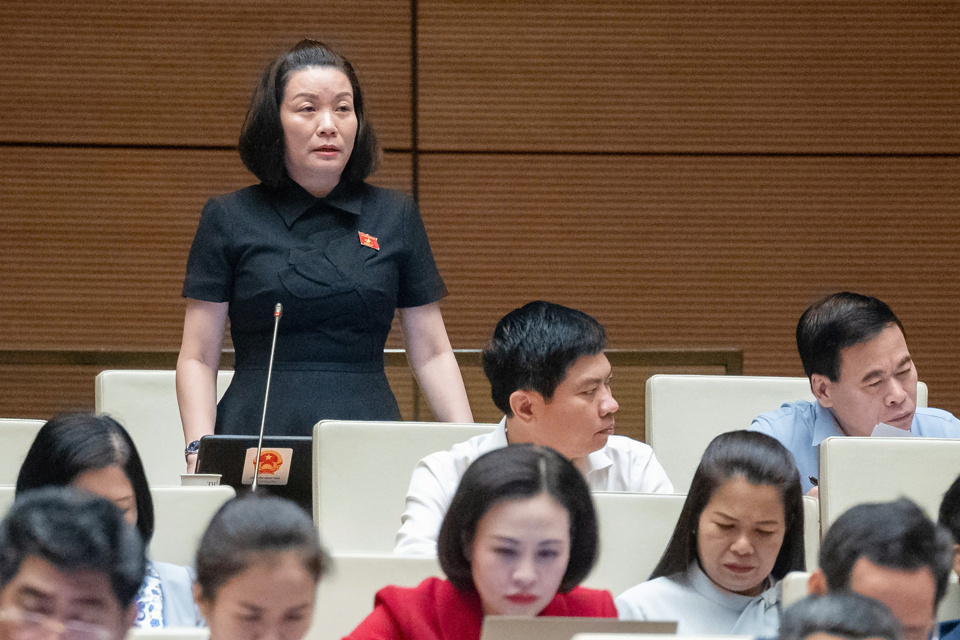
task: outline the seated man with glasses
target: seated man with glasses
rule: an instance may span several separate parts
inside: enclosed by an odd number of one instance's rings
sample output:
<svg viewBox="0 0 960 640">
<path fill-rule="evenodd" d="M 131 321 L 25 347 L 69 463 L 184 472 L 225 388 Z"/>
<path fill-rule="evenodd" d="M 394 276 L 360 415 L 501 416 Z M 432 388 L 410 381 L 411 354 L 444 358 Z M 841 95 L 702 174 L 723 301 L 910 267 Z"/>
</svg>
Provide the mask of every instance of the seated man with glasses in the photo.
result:
<svg viewBox="0 0 960 640">
<path fill-rule="evenodd" d="M 49 488 L 29 492 L 17 501 L 0 524 L 0 640 L 31 640 L 35 638 L 70 640 L 121 640 L 132 625 L 136 615 L 134 598 L 144 579 L 146 564 L 144 545 L 137 531 L 126 523 L 121 512 L 108 501 L 67 488 Z"/>
</svg>

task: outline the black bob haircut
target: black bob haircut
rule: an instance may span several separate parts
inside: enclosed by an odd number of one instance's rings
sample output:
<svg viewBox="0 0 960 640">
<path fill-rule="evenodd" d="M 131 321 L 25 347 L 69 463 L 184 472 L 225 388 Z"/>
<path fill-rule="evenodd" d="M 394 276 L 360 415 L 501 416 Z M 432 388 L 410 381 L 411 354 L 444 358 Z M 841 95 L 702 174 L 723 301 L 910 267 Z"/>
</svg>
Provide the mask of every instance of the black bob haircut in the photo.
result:
<svg viewBox="0 0 960 640">
<path fill-rule="evenodd" d="M 829 591 L 847 590 L 854 566 L 861 557 L 876 565 L 897 570 L 914 571 L 925 568 L 931 572 L 936 583 L 935 607 L 945 595 L 952 566 L 952 544 L 949 533 L 929 519 L 915 503 L 905 497 L 892 502 L 858 504 L 842 514 L 826 532 L 821 545 L 819 563 L 824 573 Z"/>
<path fill-rule="evenodd" d="M 122 609 L 129 606 L 140 589 L 146 573 L 145 544 L 135 529 L 126 523 L 121 512 L 107 500 L 65 487 L 48 487 L 18 495 L 12 508 L 0 524 L 0 588 L 5 587 L 19 572 L 24 561 L 29 557 L 41 559 L 62 572 L 92 571 L 108 577 L 113 595 Z"/>
<path fill-rule="evenodd" d="M 838 592 L 817 596 L 808 596 L 784 610 L 779 629 L 779 640 L 806 640 L 809 636 L 820 633 L 852 640 L 865 640 L 869 638 L 878 638 L 884 640 L 902 640 L 902 626 L 887 606 L 873 599 L 854 592 Z"/>
<path fill-rule="evenodd" d="M 285 167 L 285 138 L 280 116 L 280 109 L 288 81 L 293 73 L 308 67 L 329 67 L 339 70 L 347 76 L 352 86 L 354 109 L 359 122 L 353 150 L 341 176 L 341 182 L 362 182 L 377 169 L 382 153 L 367 113 L 363 93 L 354 69 L 348 60 L 325 44 L 316 40 L 303 39 L 288 51 L 278 56 L 265 70 L 252 96 L 250 105 L 243 124 L 239 140 L 239 154 L 244 165 L 268 188 L 276 189 L 291 182 Z"/>
<path fill-rule="evenodd" d="M 202 598 L 213 601 L 222 585 L 254 564 L 265 554 L 293 551 L 299 555 L 304 568 L 316 583 L 329 570 L 330 560 L 321 545 L 311 517 L 295 503 L 279 497 L 259 494 L 248 494 L 226 502 L 214 515 L 199 543 L 196 559 L 197 579 Z"/>
<path fill-rule="evenodd" d="M 15 491 L 17 495 L 30 490 L 48 486 L 69 486 L 80 474 L 116 465 L 123 470 L 133 489 L 137 508 L 137 528 L 147 546 L 153 538 L 155 524 L 152 498 L 141 459 L 129 434 L 117 421 L 108 416 L 89 413 L 71 413 L 57 416 L 47 422 L 39 431 L 26 456 L 19 472 Z"/>
<path fill-rule="evenodd" d="M 960 475 L 945 492 L 939 508 L 938 523 L 949 531 L 955 544 L 960 544 Z"/>
<path fill-rule="evenodd" d="M 464 474 L 443 521 L 438 538 L 438 554 L 440 565 L 450 582 L 461 591 L 475 591 L 472 574 L 471 551 L 480 520 L 493 506 L 506 501 L 521 500 L 547 494 L 561 504 L 568 513 L 570 528 L 570 554 L 567 568 L 559 588 L 560 593 L 569 592 L 587 577 L 595 562 L 598 552 L 598 524 L 591 495 L 583 475 L 572 462 L 551 448 L 529 444 L 515 444 L 486 453 L 471 464 Z"/>
<path fill-rule="evenodd" d="M 773 486 L 777 491 L 784 509 L 785 535 L 771 574 L 777 581 L 792 571 L 802 571 L 805 567 L 804 534 L 804 517 L 801 483 L 794 458 L 780 442 L 766 434 L 741 430 L 720 434 L 708 445 L 697 468 L 675 529 L 664 553 L 649 579 L 666 576 L 686 571 L 693 562 L 698 560 L 698 528 L 701 515 L 717 490 L 728 481 L 739 476 L 754 486 Z"/>
<path fill-rule="evenodd" d="M 512 416 L 509 397 L 517 390 L 536 391 L 547 401 L 551 400 L 557 387 L 565 378 L 570 367 L 582 356 L 592 356 L 602 352 L 606 344 L 605 330 L 594 318 L 580 311 L 546 301 L 533 301 L 509 313 L 498 322 L 491 340 L 481 354 L 484 371 L 490 383 L 493 402 L 508 417 Z"/>
<path fill-rule="evenodd" d="M 842 349 L 870 340 L 890 325 L 897 325 L 903 332 L 903 326 L 890 307 L 879 299 L 851 292 L 839 292 L 830 295 L 811 305 L 800 317 L 796 331 L 797 348 L 806 376 L 823 375 L 835 383 L 840 379 L 840 353 Z"/>
</svg>

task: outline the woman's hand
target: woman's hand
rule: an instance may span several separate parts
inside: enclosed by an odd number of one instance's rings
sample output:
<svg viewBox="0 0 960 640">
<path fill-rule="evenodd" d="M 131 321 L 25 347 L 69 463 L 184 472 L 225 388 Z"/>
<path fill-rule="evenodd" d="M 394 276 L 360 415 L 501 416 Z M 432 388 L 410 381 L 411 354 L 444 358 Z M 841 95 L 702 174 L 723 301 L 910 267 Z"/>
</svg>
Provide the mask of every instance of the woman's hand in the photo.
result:
<svg viewBox="0 0 960 640">
<path fill-rule="evenodd" d="M 459 368 L 447 335 L 438 302 L 422 306 L 398 309 L 408 361 L 424 392 L 431 410 L 438 421 L 472 423 L 473 417 Z"/>
<path fill-rule="evenodd" d="M 221 348 L 228 310 L 228 302 L 219 303 L 188 299 L 185 316 L 183 338 L 177 365 L 176 384 L 177 396 L 184 435 L 185 446 L 205 435 L 213 434 L 216 415 L 217 389 L 217 377 Z M 187 473 L 196 472 L 197 454 L 186 455 Z"/>
</svg>

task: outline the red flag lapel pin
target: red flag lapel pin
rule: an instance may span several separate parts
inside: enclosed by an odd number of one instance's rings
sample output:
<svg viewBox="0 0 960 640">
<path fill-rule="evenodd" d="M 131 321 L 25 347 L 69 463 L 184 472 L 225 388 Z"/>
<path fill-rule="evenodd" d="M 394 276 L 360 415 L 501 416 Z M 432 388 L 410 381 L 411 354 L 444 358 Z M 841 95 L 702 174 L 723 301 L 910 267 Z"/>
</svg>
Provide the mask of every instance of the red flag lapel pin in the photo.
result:
<svg viewBox="0 0 960 640">
<path fill-rule="evenodd" d="M 380 249 L 377 238 L 363 232 L 358 232 L 361 245 L 371 248 L 375 250 L 379 250 Z"/>
</svg>

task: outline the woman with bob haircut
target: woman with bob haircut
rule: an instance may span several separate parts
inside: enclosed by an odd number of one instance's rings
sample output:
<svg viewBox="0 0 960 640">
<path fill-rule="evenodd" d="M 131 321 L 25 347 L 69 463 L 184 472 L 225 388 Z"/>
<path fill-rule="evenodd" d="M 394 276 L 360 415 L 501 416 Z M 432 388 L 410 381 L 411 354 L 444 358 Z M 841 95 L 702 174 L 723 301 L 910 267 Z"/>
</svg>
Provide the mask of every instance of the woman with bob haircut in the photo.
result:
<svg viewBox="0 0 960 640">
<path fill-rule="evenodd" d="M 248 637 L 300 640 L 308 631 L 313 614 L 318 583 L 329 567 L 329 559 L 321 546 L 311 518 L 297 505 L 285 499 L 259 494 L 247 494 L 224 504 L 213 517 L 200 542 L 197 553 L 197 583 L 194 589 L 195 599 L 209 626 L 211 640 L 231 640 Z"/>
<path fill-rule="evenodd" d="M 400 413 L 384 371 L 384 346 L 397 309 L 409 362 L 438 421 L 474 422 L 463 383 L 445 328 L 438 301 L 447 293 L 436 266 L 418 208 L 409 196 L 364 182 L 376 168 L 381 154 L 357 76 L 350 62 L 321 42 L 305 38 L 268 65 L 253 95 L 238 143 L 242 161 L 261 183 L 206 202 L 189 255 L 183 289 L 187 302 L 182 343 L 177 368 L 177 393 L 184 432 L 188 470 L 194 471 L 200 437 L 211 433 L 255 434 L 259 431 L 277 304 L 282 304 L 271 384 L 267 434 L 309 435 L 319 419 L 400 420 Z M 235 353 L 235 376 L 218 406 L 216 382 L 224 330 L 228 317 Z"/>
<path fill-rule="evenodd" d="M 415 588 L 387 587 L 377 593 L 373 612 L 348 636 L 346 640 L 478 640 L 484 615 L 617 617 L 610 592 L 577 587 L 594 566 L 598 551 L 598 526 L 591 496 L 582 473 L 568 460 L 551 448 L 519 443 L 483 454 L 466 470 L 442 524 L 438 541 L 438 559 L 447 579 L 429 578 Z"/>
<path fill-rule="evenodd" d="M 154 514 L 152 498 L 140 457 L 130 436 L 120 424 L 108 416 L 88 413 L 62 414 L 48 421 L 39 431 L 20 468 L 15 491 L 17 498 L 30 490 L 51 486 L 69 486 L 107 499 L 119 508 L 128 522 L 137 528 L 145 545 L 149 545 L 154 533 Z M 193 573 L 187 567 L 161 562 L 148 561 L 146 577 L 135 599 L 138 608 L 135 627 L 190 627 L 201 626 L 202 621 L 192 599 Z"/>
<path fill-rule="evenodd" d="M 804 525 L 801 484 L 792 455 L 775 438 L 755 432 L 737 431 L 717 435 L 704 452 L 669 544 L 649 580 L 622 593 L 615 602 L 622 620 L 677 620 L 680 635 L 744 635 L 770 637 L 777 633 L 782 605 L 780 581 L 789 571 L 804 570 Z"/>
</svg>

